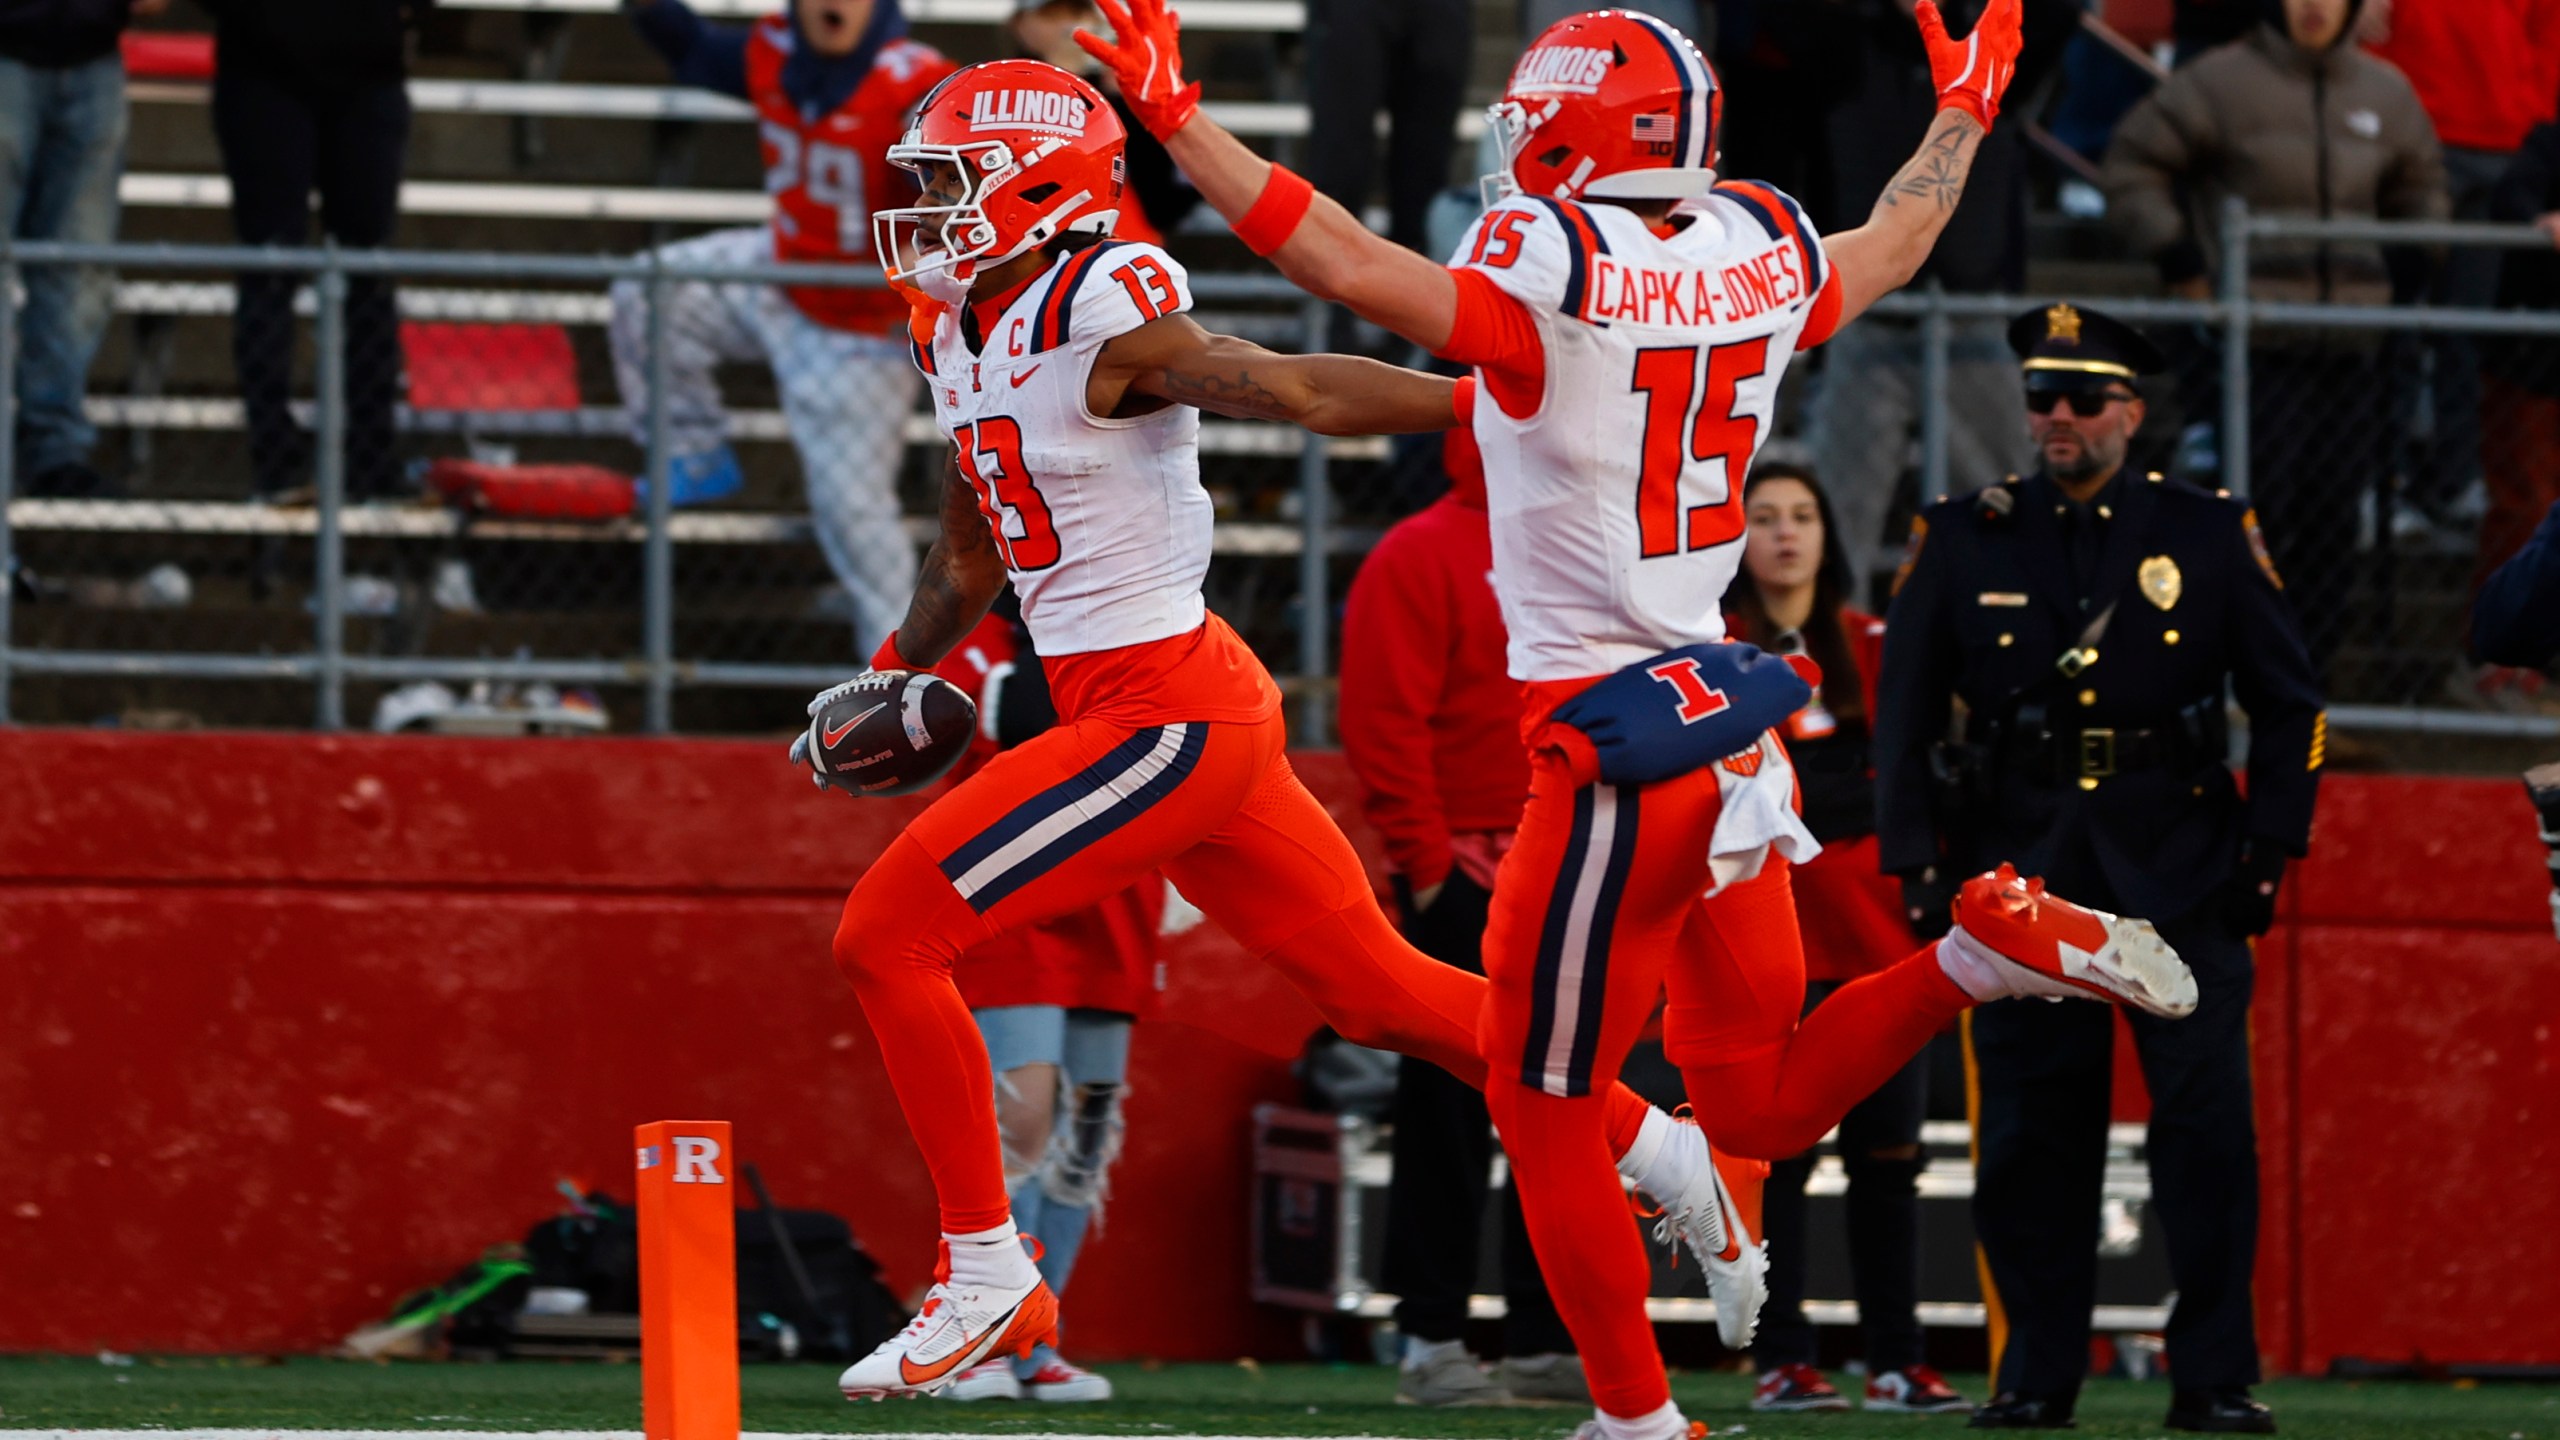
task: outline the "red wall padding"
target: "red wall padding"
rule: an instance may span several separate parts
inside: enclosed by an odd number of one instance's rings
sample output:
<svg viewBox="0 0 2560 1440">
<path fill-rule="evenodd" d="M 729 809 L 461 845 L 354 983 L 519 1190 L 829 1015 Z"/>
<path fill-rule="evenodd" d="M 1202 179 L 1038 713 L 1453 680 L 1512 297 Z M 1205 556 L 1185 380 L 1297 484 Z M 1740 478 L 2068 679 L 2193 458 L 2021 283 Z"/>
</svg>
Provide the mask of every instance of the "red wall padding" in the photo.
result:
<svg viewBox="0 0 2560 1440">
<path fill-rule="evenodd" d="M 842 1211 L 908 1288 L 930 1260 L 931 1200 L 858 1010 L 825 958 L 842 891 L 915 806 L 814 793 L 768 743 L 448 740 L 0 731 L 0 1131 L 0 1254 L 8 1270 L 0 1349 L 316 1349 L 550 1212 L 561 1175 L 627 1193 L 630 1126 L 660 1117 L 727 1117 L 783 1202 Z M 2278 1365 L 2318 1368 L 2337 1356 L 2560 1362 L 2560 1086 L 2560 973 L 2528 811 L 2514 783 L 2336 777 L 2328 783 L 2315 857 L 2287 892 L 2288 923 L 2262 947 L 2258 1058 L 2268 1218 L 2261 1272 L 2263 1341 Z M 1078 1273 L 1072 1322 L 1080 1353 L 1201 1358 L 1288 1353 L 1295 1326 L 1244 1299 L 1245 1112 L 1293 1092 L 1285 1061 L 1316 1022 L 1302 1000 L 1205 930 L 1176 943 L 1166 1017 L 1137 1036 L 1130 1142 L 1106 1225 Z M 1338 756 L 1304 755 L 1299 770 L 1372 854 Z"/>
</svg>

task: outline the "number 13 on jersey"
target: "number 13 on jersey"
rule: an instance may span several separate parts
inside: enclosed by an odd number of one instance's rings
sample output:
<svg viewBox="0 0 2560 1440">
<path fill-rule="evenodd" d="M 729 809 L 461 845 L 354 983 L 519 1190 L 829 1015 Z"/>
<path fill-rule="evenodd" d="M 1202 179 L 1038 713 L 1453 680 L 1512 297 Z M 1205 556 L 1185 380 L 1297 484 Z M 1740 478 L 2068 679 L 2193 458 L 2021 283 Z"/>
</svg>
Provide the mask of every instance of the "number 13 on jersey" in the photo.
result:
<svg viewBox="0 0 2560 1440">
<path fill-rule="evenodd" d="M 1630 388 L 1647 400 L 1637 504 L 1641 558 L 1652 559 L 1708 550 L 1741 538 L 1746 528 L 1742 498 L 1747 467 L 1756 448 L 1758 420 L 1736 406 L 1739 386 L 1767 372 L 1769 337 L 1763 336 L 1705 349 L 1702 367 L 1700 346 L 1653 347 L 1637 351 Z M 1725 495 L 1719 502 L 1683 505 L 1682 482 L 1693 466 L 1723 460 Z"/>
<path fill-rule="evenodd" d="M 958 466 L 972 486 L 1008 569 L 1017 573 L 1044 570 L 1059 562 L 1061 548 L 1050 510 L 1032 478 L 1023 456 L 1021 428 L 1013 419 L 997 416 L 957 427 L 952 433 Z"/>
</svg>

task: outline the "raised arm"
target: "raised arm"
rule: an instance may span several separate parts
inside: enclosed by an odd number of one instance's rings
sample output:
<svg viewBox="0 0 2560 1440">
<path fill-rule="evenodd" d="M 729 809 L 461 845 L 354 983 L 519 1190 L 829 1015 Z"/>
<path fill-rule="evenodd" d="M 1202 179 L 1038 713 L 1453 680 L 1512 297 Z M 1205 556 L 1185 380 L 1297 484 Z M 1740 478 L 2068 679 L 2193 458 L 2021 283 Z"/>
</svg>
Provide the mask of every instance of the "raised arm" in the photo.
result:
<svg viewBox="0 0 2560 1440">
<path fill-rule="evenodd" d="M 926 669 L 940 663 L 980 622 L 1007 580 L 1004 564 L 976 493 L 953 460 L 946 463 L 941 512 L 941 532 L 922 562 L 908 613 L 890 642 L 873 659 L 874 668 Z"/>
<path fill-rule="evenodd" d="M 1113 338 L 1102 348 L 1089 381 L 1088 404 L 1096 414 L 1112 414 L 1131 393 L 1195 406 L 1221 415 L 1287 421 L 1324 435 L 1366 435 L 1440 431 L 1459 425 L 1457 382 L 1365 359 L 1330 354 L 1286 355 L 1204 329 L 1187 315 L 1175 313 Z"/>
<path fill-rule="evenodd" d="M 1359 315 L 1435 353 L 1447 341 L 1457 318 L 1456 281 L 1441 264 L 1372 233 L 1340 204 L 1314 193 L 1305 181 L 1259 157 L 1199 109 L 1197 83 L 1186 83 L 1181 70 L 1178 19 L 1161 0 L 1096 0 L 1115 34 L 1116 44 L 1079 30 L 1077 42 L 1112 70 L 1132 111 L 1163 144 L 1206 201 L 1229 221 L 1248 246 L 1271 260 L 1292 282 L 1318 298 L 1345 305 Z"/>
<path fill-rule="evenodd" d="M 1941 105 L 1919 149 L 1886 187 L 1862 226 L 1822 240 L 1841 283 L 1841 325 L 1915 277 L 1959 203 L 1979 145 L 1997 114 L 2021 45 L 2020 0 L 1993 0 L 1964 41 L 1949 38 L 1933 0 L 1921 0 L 1915 9 Z"/>
<path fill-rule="evenodd" d="M 626 0 L 626 12 L 644 39 L 666 60 L 677 83 L 708 89 L 740 98 L 747 98 L 746 50 L 748 33 L 744 28 L 706 24 L 683 0 Z"/>
</svg>

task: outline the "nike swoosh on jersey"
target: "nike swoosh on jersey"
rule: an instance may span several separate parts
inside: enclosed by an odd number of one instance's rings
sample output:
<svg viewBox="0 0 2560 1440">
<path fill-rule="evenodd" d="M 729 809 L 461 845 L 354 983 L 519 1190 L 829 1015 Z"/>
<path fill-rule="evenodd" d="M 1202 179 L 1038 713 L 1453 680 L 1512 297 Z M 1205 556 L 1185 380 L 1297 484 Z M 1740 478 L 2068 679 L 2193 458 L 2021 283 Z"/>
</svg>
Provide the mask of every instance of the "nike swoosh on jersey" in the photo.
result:
<svg viewBox="0 0 2560 1440">
<path fill-rule="evenodd" d="M 823 733 L 823 743 L 831 748 L 837 744 L 849 733 L 863 722 L 886 707 L 889 702 L 883 701 L 872 706 L 838 726 L 826 728 Z"/>
<path fill-rule="evenodd" d="M 1012 388 L 1018 389 L 1036 374 L 1043 365 L 1035 365 L 1009 377 Z"/>
</svg>

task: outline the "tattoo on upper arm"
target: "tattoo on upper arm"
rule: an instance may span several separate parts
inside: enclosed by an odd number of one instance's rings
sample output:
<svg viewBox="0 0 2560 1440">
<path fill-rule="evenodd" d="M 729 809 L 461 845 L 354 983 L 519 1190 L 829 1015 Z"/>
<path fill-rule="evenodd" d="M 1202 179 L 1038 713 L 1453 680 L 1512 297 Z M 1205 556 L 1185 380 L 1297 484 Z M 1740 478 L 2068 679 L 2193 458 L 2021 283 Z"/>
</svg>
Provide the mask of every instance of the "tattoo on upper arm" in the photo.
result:
<svg viewBox="0 0 2560 1440">
<path fill-rule="evenodd" d="M 1260 380 L 1249 365 L 1241 365 L 1219 372 L 1166 370 L 1161 382 L 1165 394 L 1180 402 L 1226 415 L 1271 419 L 1290 419 L 1295 412 Z"/>
<path fill-rule="evenodd" d="M 1961 198 L 1969 169 L 1964 151 L 1976 128 L 1964 123 L 1950 124 L 1927 142 L 1902 169 L 1881 197 L 1882 205 L 1898 205 L 1903 196 L 1934 203 L 1940 211 L 1952 210 Z"/>
</svg>

